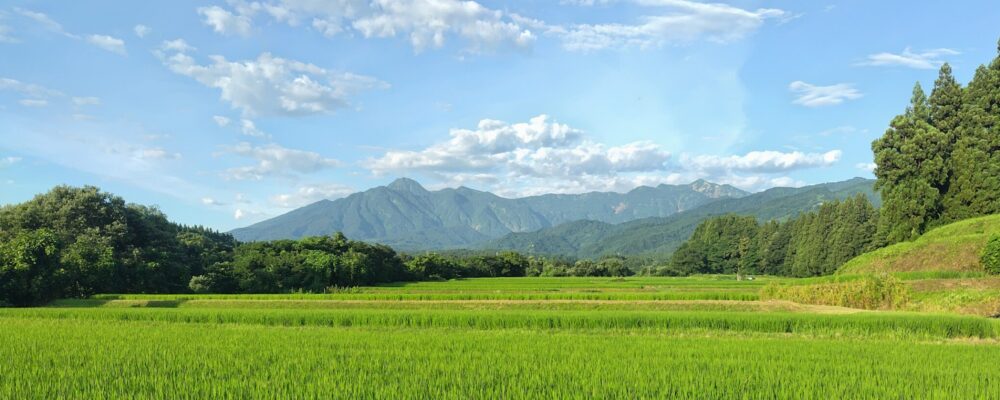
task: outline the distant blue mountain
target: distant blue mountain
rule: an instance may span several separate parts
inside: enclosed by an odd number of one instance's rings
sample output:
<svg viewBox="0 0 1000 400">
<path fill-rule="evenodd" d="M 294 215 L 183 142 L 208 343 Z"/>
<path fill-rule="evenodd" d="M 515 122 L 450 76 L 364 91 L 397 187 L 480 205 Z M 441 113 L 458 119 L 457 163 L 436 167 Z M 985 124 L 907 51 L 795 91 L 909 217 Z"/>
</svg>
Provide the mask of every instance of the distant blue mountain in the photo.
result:
<svg viewBox="0 0 1000 400">
<path fill-rule="evenodd" d="M 384 243 L 402 250 L 417 250 L 477 247 L 512 233 L 536 231 L 575 221 L 587 220 L 613 224 L 653 217 L 666 217 L 724 199 L 741 198 L 749 194 L 732 186 L 699 181 L 686 185 L 661 185 L 654 187 L 640 187 L 626 193 L 598 192 L 579 194 L 552 194 L 512 199 L 464 187 L 429 191 L 413 180 L 403 178 L 384 186 L 377 187 L 336 200 L 323 200 L 262 222 L 230 232 L 240 241 L 252 241 L 299 238 L 305 236 L 328 235 L 339 231 L 353 239 Z"/>
</svg>

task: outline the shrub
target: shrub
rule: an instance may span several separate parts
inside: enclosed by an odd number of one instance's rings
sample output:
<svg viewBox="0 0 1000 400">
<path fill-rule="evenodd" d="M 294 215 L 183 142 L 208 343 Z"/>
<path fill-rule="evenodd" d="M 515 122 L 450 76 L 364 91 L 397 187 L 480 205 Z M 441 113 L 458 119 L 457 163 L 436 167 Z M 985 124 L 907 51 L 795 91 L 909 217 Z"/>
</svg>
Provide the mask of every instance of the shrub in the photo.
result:
<svg viewBox="0 0 1000 400">
<path fill-rule="evenodd" d="M 1000 274 L 1000 235 L 994 235 L 989 241 L 983 251 L 981 257 L 981 263 L 985 271 L 990 274 Z"/>
</svg>

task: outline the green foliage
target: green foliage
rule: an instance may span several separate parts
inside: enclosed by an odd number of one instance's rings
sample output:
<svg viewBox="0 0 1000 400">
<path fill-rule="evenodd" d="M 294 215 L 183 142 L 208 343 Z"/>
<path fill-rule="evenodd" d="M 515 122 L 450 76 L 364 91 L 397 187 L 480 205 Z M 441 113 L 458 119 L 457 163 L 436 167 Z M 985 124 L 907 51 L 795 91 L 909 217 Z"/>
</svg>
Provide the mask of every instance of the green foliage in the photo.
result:
<svg viewBox="0 0 1000 400">
<path fill-rule="evenodd" d="M 688 273 L 727 273 L 813 276 L 830 274 L 840 265 L 872 248 L 879 214 L 862 194 L 841 202 L 824 203 L 814 212 L 807 213 L 783 223 L 772 220 L 760 226 L 755 218 L 730 215 L 709 219 L 702 223 L 688 241 L 683 244 L 674 255 L 670 265 L 676 270 Z"/>
<path fill-rule="evenodd" d="M 606 255 L 637 256 L 666 259 L 690 237 L 700 223 L 709 218 L 721 215 L 732 214 L 753 216 L 763 221 L 786 220 L 802 213 L 814 210 L 823 203 L 850 198 L 863 193 L 875 206 L 881 203 L 873 188 L 873 181 L 859 178 L 846 181 L 822 184 L 800 188 L 774 188 L 740 198 L 720 200 L 664 218 L 645 218 L 615 225 L 593 221 L 577 221 L 531 232 L 509 234 L 487 246 L 491 248 L 512 250 L 527 254 L 546 255 L 560 255 L 581 258 L 599 258 Z"/>
<path fill-rule="evenodd" d="M 981 263 L 985 271 L 990 274 L 1000 274 L 1000 235 L 994 235 L 987 243 L 983 250 L 981 257 Z"/>
<path fill-rule="evenodd" d="M 905 113 L 894 118 L 884 136 L 872 143 L 876 165 L 876 188 L 880 191 L 884 203 L 881 212 L 877 241 L 881 246 L 912 240 L 934 227 L 958 220 L 1000 213 L 1000 100 L 1000 56 L 988 66 L 980 66 L 964 90 L 953 76 L 950 65 L 943 64 L 930 97 L 926 99 L 918 83 L 915 88 L 911 103 Z"/>
</svg>

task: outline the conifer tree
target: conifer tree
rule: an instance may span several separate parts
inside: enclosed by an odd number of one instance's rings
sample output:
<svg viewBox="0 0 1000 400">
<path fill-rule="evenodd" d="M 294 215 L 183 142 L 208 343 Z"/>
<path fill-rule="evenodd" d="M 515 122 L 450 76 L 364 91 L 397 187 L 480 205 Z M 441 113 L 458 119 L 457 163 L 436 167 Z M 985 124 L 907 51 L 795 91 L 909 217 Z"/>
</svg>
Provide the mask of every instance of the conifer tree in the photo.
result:
<svg viewBox="0 0 1000 400">
<path fill-rule="evenodd" d="M 911 103 L 905 113 L 893 119 L 885 135 L 872 144 L 876 163 L 876 189 L 880 191 L 883 200 L 882 215 L 879 221 L 878 237 L 881 244 L 889 244 L 912 239 L 924 232 L 932 223 L 940 218 L 942 200 L 941 193 L 948 180 L 946 165 L 948 142 L 947 137 L 931 124 L 933 110 L 918 82 L 914 88 Z"/>
<path fill-rule="evenodd" d="M 956 131 L 958 136 L 952 156 L 952 174 L 947 195 L 944 202 L 946 220 L 956 220 L 1000 212 L 1000 55 L 988 66 L 980 66 L 964 92 L 963 105 L 959 114 L 959 123 Z M 1000 53 L 1000 43 L 998 43 L 998 53 Z"/>
</svg>

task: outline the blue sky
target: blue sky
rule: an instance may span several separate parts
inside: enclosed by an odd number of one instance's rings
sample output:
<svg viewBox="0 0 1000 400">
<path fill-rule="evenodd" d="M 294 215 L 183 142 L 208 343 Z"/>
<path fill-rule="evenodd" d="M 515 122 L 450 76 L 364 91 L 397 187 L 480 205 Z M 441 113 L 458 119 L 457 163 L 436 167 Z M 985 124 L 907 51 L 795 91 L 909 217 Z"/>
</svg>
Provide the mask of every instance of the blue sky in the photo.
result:
<svg viewBox="0 0 1000 400">
<path fill-rule="evenodd" d="M 448 0 L 343 0 L 179 1 L 7 1 L 0 5 L 0 204 L 21 202 L 58 184 L 95 185 L 138 203 L 159 205 L 173 220 L 227 230 L 274 216 L 323 198 L 337 198 L 407 175 L 433 188 L 463 185 L 508 196 L 555 192 L 626 191 L 639 185 L 682 184 L 701 178 L 753 190 L 870 176 L 870 142 L 883 132 L 889 120 L 904 109 L 915 81 L 930 89 L 941 61 L 951 63 L 959 80 L 966 83 L 977 66 L 995 57 L 1000 9 L 993 1 L 968 1 L 957 4 L 903 1 L 742 1 L 702 3 L 685 0 L 466 1 Z"/>
</svg>

